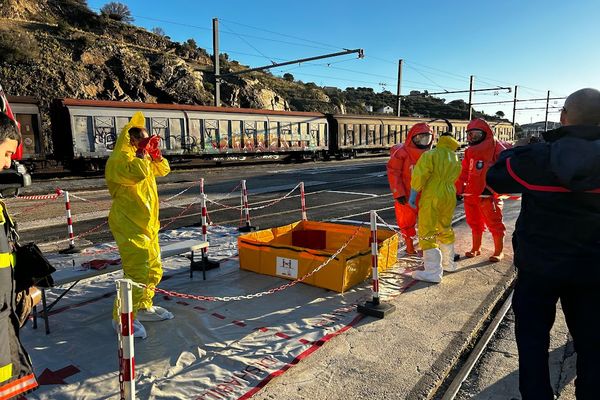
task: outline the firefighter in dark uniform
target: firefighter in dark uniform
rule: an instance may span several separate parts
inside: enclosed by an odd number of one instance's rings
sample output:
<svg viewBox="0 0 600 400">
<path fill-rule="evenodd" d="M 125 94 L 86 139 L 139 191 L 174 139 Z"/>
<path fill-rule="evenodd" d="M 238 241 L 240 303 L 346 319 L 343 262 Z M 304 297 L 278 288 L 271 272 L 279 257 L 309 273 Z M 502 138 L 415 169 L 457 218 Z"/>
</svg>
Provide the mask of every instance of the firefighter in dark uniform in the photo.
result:
<svg viewBox="0 0 600 400">
<path fill-rule="evenodd" d="M 576 398 L 580 400 L 599 399 L 598 380 L 600 376 L 600 180 L 600 91 L 593 89 L 581 89 L 568 96 L 561 112 L 561 128 L 544 133 L 545 143 L 536 143 L 504 151 L 497 162 L 487 172 L 487 184 L 495 191 L 501 193 L 523 193 L 521 208 L 513 236 L 514 262 L 518 272 L 513 299 L 516 338 L 519 354 L 519 387 L 523 400 L 538 399 L 555 399 L 549 375 L 548 356 L 550 333 L 556 314 L 556 304 L 559 299 L 577 354 Z"/>
<path fill-rule="evenodd" d="M 20 318 L 17 312 L 14 275 L 13 269 L 15 265 L 12 246 L 10 240 L 13 234 L 14 227 L 5 207 L 4 203 L 0 202 L 0 399 L 11 399 L 32 390 L 38 386 L 33 370 L 30 358 L 19 339 Z M 11 156 L 15 153 L 21 137 L 14 121 L 0 109 L 0 169 L 8 169 L 11 164 Z M 3 101 L 1 105 L 6 110 L 7 105 Z"/>
</svg>

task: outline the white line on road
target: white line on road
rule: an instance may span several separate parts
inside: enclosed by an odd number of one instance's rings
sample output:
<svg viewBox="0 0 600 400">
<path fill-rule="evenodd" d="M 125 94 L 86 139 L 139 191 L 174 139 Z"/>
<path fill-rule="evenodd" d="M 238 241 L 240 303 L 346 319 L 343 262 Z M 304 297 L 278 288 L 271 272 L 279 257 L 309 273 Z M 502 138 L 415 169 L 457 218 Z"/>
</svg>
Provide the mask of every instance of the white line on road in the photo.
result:
<svg viewBox="0 0 600 400">
<path fill-rule="evenodd" d="M 357 195 L 373 197 L 379 197 L 378 195 L 369 193 L 359 192 L 341 191 L 329 190 L 325 192 L 332 193 L 346 194 Z"/>
</svg>

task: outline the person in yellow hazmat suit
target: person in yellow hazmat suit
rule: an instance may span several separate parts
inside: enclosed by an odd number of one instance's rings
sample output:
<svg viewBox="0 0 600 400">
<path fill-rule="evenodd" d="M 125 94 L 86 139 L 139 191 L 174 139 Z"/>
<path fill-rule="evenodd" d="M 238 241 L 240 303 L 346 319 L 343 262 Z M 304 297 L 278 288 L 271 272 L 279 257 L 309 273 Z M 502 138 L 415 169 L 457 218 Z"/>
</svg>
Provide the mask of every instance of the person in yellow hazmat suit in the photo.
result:
<svg viewBox="0 0 600 400">
<path fill-rule="evenodd" d="M 158 239 L 159 223 L 159 201 L 155 176 L 166 176 L 171 171 L 168 161 L 162 157 L 158 144 L 159 136 L 149 136 L 145 128 L 145 118 L 142 112 L 136 112 L 128 123 L 121 131 L 113 151 L 106 164 L 105 176 L 109 192 L 113 200 L 109 215 L 109 226 L 119 249 L 125 278 L 148 286 L 148 289 L 133 288 L 134 337 L 146 338 L 147 334 L 140 321 L 159 321 L 173 318 L 173 314 L 161 307 L 153 305 L 154 288 L 160 282 L 163 273 Z M 116 326 L 116 321 L 120 317 L 116 302 L 113 312 L 113 325 Z"/>
<path fill-rule="evenodd" d="M 435 148 L 424 153 L 415 165 L 411 180 L 411 191 L 408 204 L 415 209 L 417 205 L 416 201 L 418 193 L 420 192 L 418 219 L 418 228 L 419 244 L 423 250 L 424 270 L 415 271 L 412 275 L 414 279 L 437 283 L 441 282 L 444 269 L 449 272 L 457 270 L 454 260 L 454 244 L 455 238 L 451 223 L 456 203 L 456 193 L 455 182 L 461 171 L 461 165 L 455 152 L 459 144 L 450 133 L 443 133 L 440 138 Z"/>
</svg>

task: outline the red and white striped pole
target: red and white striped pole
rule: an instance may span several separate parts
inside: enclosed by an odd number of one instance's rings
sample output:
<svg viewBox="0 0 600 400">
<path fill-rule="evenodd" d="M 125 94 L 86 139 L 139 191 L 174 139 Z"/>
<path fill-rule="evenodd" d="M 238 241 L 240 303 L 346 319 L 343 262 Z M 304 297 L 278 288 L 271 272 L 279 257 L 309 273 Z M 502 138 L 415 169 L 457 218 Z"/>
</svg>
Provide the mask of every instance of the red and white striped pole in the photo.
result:
<svg viewBox="0 0 600 400">
<path fill-rule="evenodd" d="M 201 198 L 201 211 L 202 233 L 202 241 L 208 241 L 207 232 L 207 213 L 206 200 L 206 196 L 202 191 Z M 205 247 L 201 249 L 202 254 L 202 258 L 203 260 L 207 258 L 207 250 L 209 250 Z"/>
<path fill-rule="evenodd" d="M 68 228 L 69 243 L 69 247 L 75 247 L 74 236 L 72 221 L 71 208 L 70 204 L 69 193 L 68 191 L 64 191 L 66 213 Z"/>
<path fill-rule="evenodd" d="M 67 191 L 61 191 L 65 199 L 65 206 L 66 212 L 68 233 L 69 243 L 69 247 L 66 249 L 60 251 L 60 253 L 64 254 L 75 253 L 80 251 L 76 248 L 74 238 L 74 234 L 70 203 L 69 192 Z"/>
<path fill-rule="evenodd" d="M 379 305 L 379 289 L 378 266 L 378 252 L 377 229 L 377 222 L 376 224 L 377 216 L 376 211 L 372 210 L 370 213 L 371 235 L 370 242 L 371 247 L 372 267 L 372 284 L 373 298 L 372 302 L 375 306 Z"/>
<path fill-rule="evenodd" d="M 380 302 L 379 291 L 378 262 L 378 252 L 377 229 L 377 214 L 373 209 L 370 213 L 371 236 L 369 241 L 371 246 L 372 266 L 372 288 L 373 296 L 372 301 L 367 301 L 363 304 L 358 304 L 357 311 L 362 314 L 379 318 L 384 318 L 386 314 L 393 312 L 395 309 L 395 305 L 388 303 Z"/>
<path fill-rule="evenodd" d="M 132 284 L 130 280 L 124 279 L 116 280 L 117 292 L 120 302 L 120 314 L 118 338 L 119 342 L 119 374 L 120 400 L 135 400 L 136 395 L 135 384 L 134 335 L 133 327 Z"/>
<path fill-rule="evenodd" d="M 200 189 L 201 195 L 204 195 L 205 194 L 204 189 L 204 178 L 200 178 Z"/>
<path fill-rule="evenodd" d="M 300 182 L 300 187 L 301 207 L 301 216 L 303 221 L 307 220 L 306 203 L 305 199 L 305 195 L 304 182 Z"/>
<path fill-rule="evenodd" d="M 246 227 L 250 227 L 250 217 L 248 201 L 248 197 L 246 185 L 246 180 L 242 180 L 242 185 L 243 201 L 245 217 L 245 221 Z"/>
</svg>

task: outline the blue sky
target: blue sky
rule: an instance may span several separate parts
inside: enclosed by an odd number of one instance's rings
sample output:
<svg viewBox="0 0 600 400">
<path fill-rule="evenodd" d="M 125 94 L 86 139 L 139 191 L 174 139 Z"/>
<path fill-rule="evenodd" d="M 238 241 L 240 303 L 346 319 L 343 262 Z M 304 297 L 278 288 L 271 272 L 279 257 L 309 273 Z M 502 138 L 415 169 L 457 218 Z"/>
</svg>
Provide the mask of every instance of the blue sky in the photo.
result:
<svg viewBox="0 0 600 400">
<path fill-rule="evenodd" d="M 297 79 L 322 86 L 351 87 L 371 87 L 378 92 L 385 88 L 395 93 L 398 59 L 404 59 L 402 94 L 415 90 L 434 92 L 469 89 L 469 75 L 475 75 L 475 89 L 519 85 L 518 99 L 545 98 L 548 89 L 553 97 L 562 97 L 582 87 L 600 88 L 600 59 L 598 26 L 600 19 L 600 0 L 575 0 L 439 1 L 428 0 L 416 1 L 391 0 L 367 1 L 278 1 L 122 0 L 130 8 L 135 19 L 134 24 L 148 28 L 161 27 L 175 42 L 192 38 L 212 55 L 212 18 L 219 17 L 221 51 L 229 54 L 230 58 L 252 67 L 340 51 L 344 48 L 364 48 L 366 59 L 345 56 L 274 69 L 273 73 L 279 75 L 289 71 Z M 474 102 L 513 100 L 513 94 L 501 90 L 497 92 L 482 92 L 475 95 Z M 517 112 L 517 122 L 524 123 L 544 119 L 545 110 L 523 110 Z M 474 106 L 490 115 L 501 109 L 512 118 L 512 104 Z M 520 103 L 519 108 L 545 107 L 545 101 Z M 96 11 L 109 1 L 88 0 L 88 5 Z M 467 94 L 441 96 L 449 101 L 458 98 L 467 99 Z M 550 102 L 557 110 L 562 104 L 562 99 Z M 558 112 L 550 113 L 549 120 L 558 121 Z"/>
</svg>

